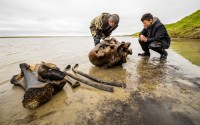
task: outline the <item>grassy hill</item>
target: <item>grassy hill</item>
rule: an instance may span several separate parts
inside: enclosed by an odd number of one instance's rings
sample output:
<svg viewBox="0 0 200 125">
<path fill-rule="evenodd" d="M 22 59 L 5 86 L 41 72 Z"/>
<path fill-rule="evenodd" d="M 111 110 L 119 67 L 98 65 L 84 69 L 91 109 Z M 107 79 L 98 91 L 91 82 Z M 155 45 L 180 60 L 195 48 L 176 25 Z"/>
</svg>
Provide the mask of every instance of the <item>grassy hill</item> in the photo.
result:
<svg viewBox="0 0 200 125">
<path fill-rule="evenodd" d="M 175 23 L 169 24 L 167 24 L 165 25 L 169 34 L 172 38 L 189 38 L 200 39 L 200 10 L 197 11 Z M 133 34 L 130 36 L 135 36 L 139 34 L 137 33 Z"/>
</svg>

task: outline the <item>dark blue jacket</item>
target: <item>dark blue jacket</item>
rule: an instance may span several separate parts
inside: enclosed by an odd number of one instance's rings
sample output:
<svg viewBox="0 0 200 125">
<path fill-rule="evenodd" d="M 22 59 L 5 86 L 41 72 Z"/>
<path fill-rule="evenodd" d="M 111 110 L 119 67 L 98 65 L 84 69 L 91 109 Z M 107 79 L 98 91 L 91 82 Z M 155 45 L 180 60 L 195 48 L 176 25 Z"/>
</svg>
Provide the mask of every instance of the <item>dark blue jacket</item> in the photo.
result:
<svg viewBox="0 0 200 125">
<path fill-rule="evenodd" d="M 140 36 L 141 34 L 147 37 L 147 39 L 148 37 L 147 42 L 159 41 L 160 43 L 163 39 L 164 40 L 168 43 L 167 44 L 171 45 L 170 44 L 171 41 L 169 36 L 165 27 L 157 17 L 154 17 L 152 25 L 146 29 L 145 28 L 141 31 Z"/>
</svg>

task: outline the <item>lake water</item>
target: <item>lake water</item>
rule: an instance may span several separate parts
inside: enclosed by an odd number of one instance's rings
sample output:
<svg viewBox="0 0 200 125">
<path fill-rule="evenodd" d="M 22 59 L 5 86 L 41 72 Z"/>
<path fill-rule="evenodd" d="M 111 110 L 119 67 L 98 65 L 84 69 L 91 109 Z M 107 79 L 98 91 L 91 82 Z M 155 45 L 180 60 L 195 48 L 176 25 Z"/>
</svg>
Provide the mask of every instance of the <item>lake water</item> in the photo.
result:
<svg viewBox="0 0 200 125">
<path fill-rule="evenodd" d="M 167 61 L 160 61 L 159 58 L 160 55 L 155 52 L 151 51 L 151 57 L 148 59 L 138 57 L 137 54 L 142 51 L 137 41 L 137 38 L 127 37 L 116 37 L 120 41 L 124 41 L 131 42 L 131 47 L 133 50 L 133 55 L 129 55 L 126 63 L 121 66 L 106 69 L 102 69 L 94 66 L 90 63 L 87 55 L 93 47 L 93 42 L 91 37 L 48 37 L 44 38 L 0 38 L 0 113 L 0 124 L 75 124 L 142 124 L 146 125 L 149 124 L 154 125 L 158 124 L 167 125 L 187 125 L 200 124 L 200 49 L 200 40 L 180 39 L 173 39 L 170 49 L 167 50 L 169 55 Z M 9 81 L 12 76 L 20 72 L 19 64 L 24 63 L 33 64 L 42 62 L 40 61 L 45 61 L 57 64 L 62 70 L 68 65 L 80 64 L 79 70 L 94 76 L 110 81 L 126 82 L 128 88 L 115 88 L 115 93 L 109 93 L 81 84 L 81 86 L 73 90 L 69 85 L 65 85 L 64 89 L 53 97 L 49 102 L 34 110 L 23 109 L 22 102 L 24 91 L 21 87 L 12 85 Z"/>
</svg>

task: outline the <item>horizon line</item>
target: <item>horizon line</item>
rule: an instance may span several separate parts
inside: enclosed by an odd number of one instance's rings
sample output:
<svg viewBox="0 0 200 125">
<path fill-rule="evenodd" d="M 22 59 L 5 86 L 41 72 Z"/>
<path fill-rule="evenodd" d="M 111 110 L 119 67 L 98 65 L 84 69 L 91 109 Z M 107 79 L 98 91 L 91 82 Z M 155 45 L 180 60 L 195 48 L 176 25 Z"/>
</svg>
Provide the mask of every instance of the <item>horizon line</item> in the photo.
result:
<svg viewBox="0 0 200 125">
<path fill-rule="evenodd" d="M 34 38 L 47 37 L 91 37 L 93 36 L 87 35 L 40 35 L 42 36 L 38 35 L 26 35 L 28 36 L 25 35 L 23 36 L 0 36 L 0 38 L 31 38 L 36 37 Z M 112 36 L 111 37 L 127 36 L 132 36 L 130 35 L 114 35 Z"/>
</svg>

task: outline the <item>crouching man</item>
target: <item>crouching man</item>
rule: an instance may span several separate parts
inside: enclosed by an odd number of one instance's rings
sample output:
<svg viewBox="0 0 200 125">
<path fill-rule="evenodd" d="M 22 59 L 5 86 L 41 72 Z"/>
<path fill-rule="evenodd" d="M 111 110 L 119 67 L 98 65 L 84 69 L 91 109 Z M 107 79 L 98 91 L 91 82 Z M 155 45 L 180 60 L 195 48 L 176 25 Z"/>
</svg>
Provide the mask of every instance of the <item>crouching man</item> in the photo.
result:
<svg viewBox="0 0 200 125">
<path fill-rule="evenodd" d="M 115 30 L 118 26 L 119 20 L 119 16 L 116 14 L 102 13 L 102 14 L 96 17 L 91 21 L 90 28 L 91 33 L 93 37 L 95 46 L 99 43 L 101 39 L 105 39 L 105 38 L 110 36 L 113 30 Z"/>
<path fill-rule="evenodd" d="M 167 32 L 165 27 L 157 17 L 153 17 L 152 14 L 148 13 L 147 13 L 142 16 L 141 20 L 144 26 L 144 27 L 139 36 L 139 42 L 144 52 L 145 53 L 140 53 L 138 54 L 139 56 L 150 57 L 150 54 L 149 49 L 151 49 L 157 52 L 161 55 L 160 58 L 162 60 L 167 58 L 168 54 L 165 49 L 168 49 L 171 41 L 169 36 Z"/>
</svg>

